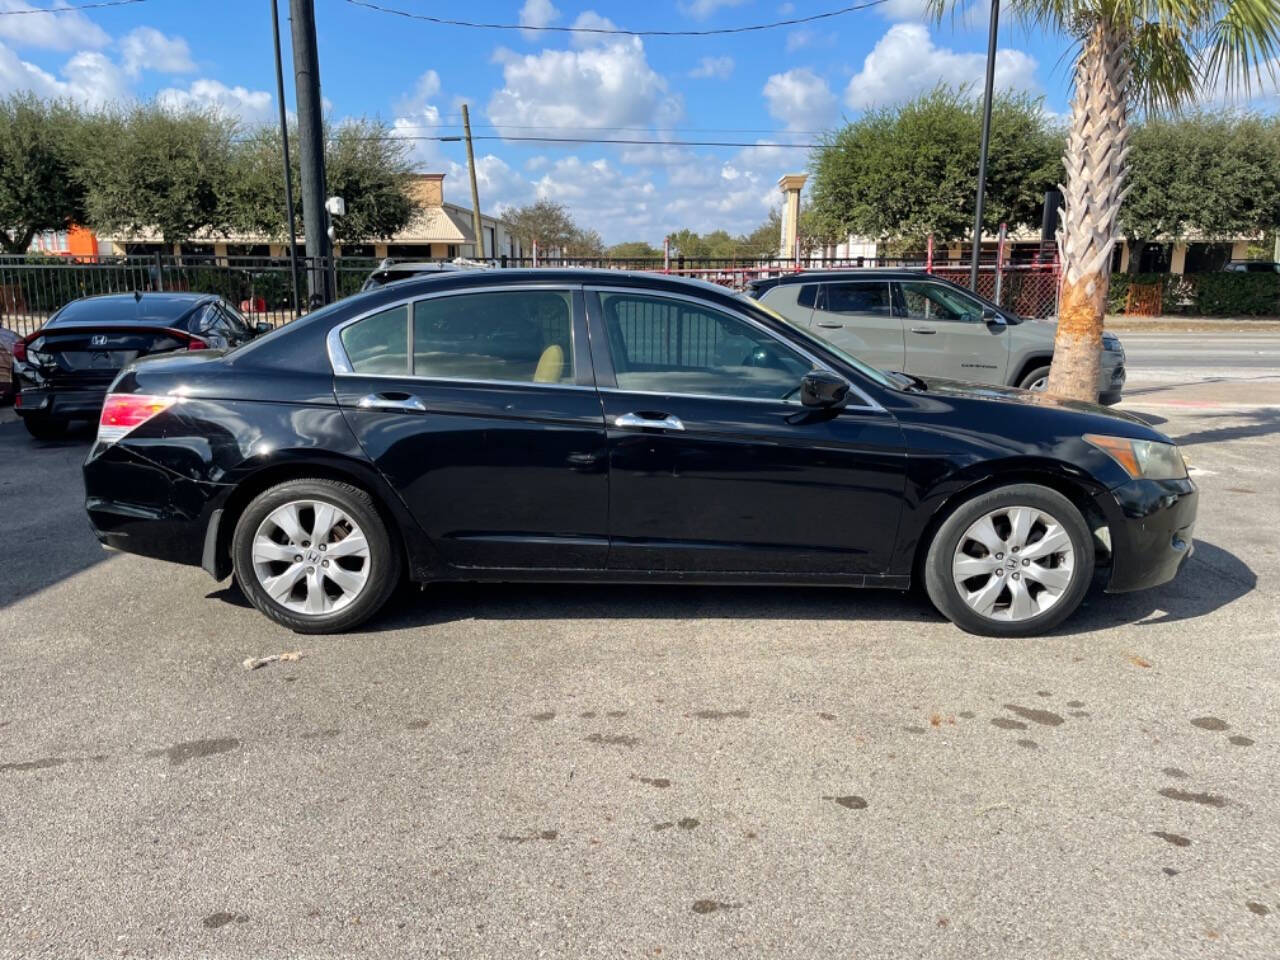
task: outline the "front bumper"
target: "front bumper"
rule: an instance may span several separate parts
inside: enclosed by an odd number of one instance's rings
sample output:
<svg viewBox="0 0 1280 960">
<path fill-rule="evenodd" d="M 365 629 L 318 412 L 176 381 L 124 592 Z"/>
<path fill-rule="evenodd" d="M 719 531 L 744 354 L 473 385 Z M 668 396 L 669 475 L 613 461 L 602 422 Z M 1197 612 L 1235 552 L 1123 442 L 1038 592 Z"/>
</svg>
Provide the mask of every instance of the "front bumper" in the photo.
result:
<svg viewBox="0 0 1280 960">
<path fill-rule="evenodd" d="M 1198 502 L 1198 489 L 1189 478 L 1162 481 L 1139 479 L 1097 495 L 1096 502 L 1108 520 L 1112 554 L 1112 571 L 1106 592 L 1119 593 L 1151 588 L 1172 580 L 1193 550 L 1193 533 Z"/>
</svg>

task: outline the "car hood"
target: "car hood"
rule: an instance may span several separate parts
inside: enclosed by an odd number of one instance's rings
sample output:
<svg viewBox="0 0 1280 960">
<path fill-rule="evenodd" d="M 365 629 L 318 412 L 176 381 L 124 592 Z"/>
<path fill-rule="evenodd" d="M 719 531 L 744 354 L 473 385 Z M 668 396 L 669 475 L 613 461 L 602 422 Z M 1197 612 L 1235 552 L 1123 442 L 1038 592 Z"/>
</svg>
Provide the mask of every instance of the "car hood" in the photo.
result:
<svg viewBox="0 0 1280 960">
<path fill-rule="evenodd" d="M 1090 402 L 1065 399 L 1041 392 L 1035 392 L 1013 387 L 969 383 L 938 378 L 924 378 L 929 394 L 947 397 L 955 397 L 1060 409 L 1123 420 L 1149 428 L 1149 424 L 1132 414 Z"/>
</svg>

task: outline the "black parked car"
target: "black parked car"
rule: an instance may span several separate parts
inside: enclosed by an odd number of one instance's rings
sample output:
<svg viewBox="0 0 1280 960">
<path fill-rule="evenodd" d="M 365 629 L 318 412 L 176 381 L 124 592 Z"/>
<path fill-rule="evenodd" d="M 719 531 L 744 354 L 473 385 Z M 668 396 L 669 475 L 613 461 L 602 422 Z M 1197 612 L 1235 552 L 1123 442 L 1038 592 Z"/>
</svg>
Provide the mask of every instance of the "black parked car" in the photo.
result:
<svg viewBox="0 0 1280 960">
<path fill-rule="evenodd" d="M 1170 580 L 1191 550 L 1197 493 L 1175 445 L 1134 418 L 1013 388 L 969 386 L 880 373 L 742 297 L 705 283 L 610 270 L 459 271 L 403 282 L 338 302 L 241 348 L 146 359 L 128 367 L 112 386 L 84 472 L 89 516 L 100 540 L 112 547 L 203 567 L 218 580 L 233 573 L 257 609 L 299 632 L 338 632 L 377 612 L 406 571 L 414 582 L 459 580 L 805 584 L 904 588 L 921 577 L 938 609 L 966 630 L 1014 637 L 1048 630 L 1076 609 L 1098 570 L 1116 593 Z"/>
<path fill-rule="evenodd" d="M 142 356 L 165 352 L 224 348 L 239 346 L 272 327 L 264 322 L 253 328 L 238 311 L 216 295 L 191 293 L 136 293 L 90 297 L 74 301 L 61 308 L 39 331 L 17 342 L 14 351 L 14 376 L 19 393 L 15 405 L 29 432 L 39 439 L 59 437 L 73 419 L 98 419 L 107 387 L 123 367 Z"/>
</svg>

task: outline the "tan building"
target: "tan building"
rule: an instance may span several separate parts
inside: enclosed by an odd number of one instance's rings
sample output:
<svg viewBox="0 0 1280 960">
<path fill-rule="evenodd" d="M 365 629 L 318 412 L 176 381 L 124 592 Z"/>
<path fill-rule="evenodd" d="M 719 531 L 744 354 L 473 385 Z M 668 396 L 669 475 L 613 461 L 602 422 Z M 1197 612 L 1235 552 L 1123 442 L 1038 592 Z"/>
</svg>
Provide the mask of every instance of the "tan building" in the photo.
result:
<svg viewBox="0 0 1280 960">
<path fill-rule="evenodd" d="M 482 255 L 476 243 L 470 209 L 444 201 L 444 173 L 413 174 L 409 190 L 422 207 L 406 227 L 391 237 L 361 244 L 338 244 L 334 251 L 338 257 L 353 257 L 409 259 L 450 259 L 462 257 L 479 259 Z M 151 253 L 158 252 L 177 255 L 282 257 L 288 255 L 288 245 L 266 236 L 243 235 L 221 236 L 209 234 L 181 244 L 164 245 L 155 234 L 98 237 L 98 248 L 101 255 Z M 508 225 L 502 219 L 481 212 L 485 258 L 518 258 L 524 255 L 519 241 L 510 234 Z"/>
</svg>

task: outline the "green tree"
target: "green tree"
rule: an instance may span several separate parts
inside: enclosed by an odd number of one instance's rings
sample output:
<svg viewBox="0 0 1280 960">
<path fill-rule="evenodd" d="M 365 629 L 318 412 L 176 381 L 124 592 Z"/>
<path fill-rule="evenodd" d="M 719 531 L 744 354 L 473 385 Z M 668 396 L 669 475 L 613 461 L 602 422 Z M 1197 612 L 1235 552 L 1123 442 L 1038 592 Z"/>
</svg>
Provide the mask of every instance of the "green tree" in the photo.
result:
<svg viewBox="0 0 1280 960">
<path fill-rule="evenodd" d="M 1280 223 L 1280 119 L 1250 114 L 1196 112 L 1181 116 L 1149 118 L 1131 132 L 1130 190 L 1120 214 L 1121 228 L 1129 243 L 1132 259 L 1146 242 L 1156 238 L 1180 239 L 1192 235 L 1198 239 L 1218 240 L 1262 233 Z"/>
<path fill-rule="evenodd" d="M 232 151 L 237 128 L 234 121 L 214 111 L 174 113 L 153 103 L 95 117 L 86 143 L 80 147 L 80 178 L 85 187 L 87 223 L 100 233 L 157 234 L 167 243 L 180 242 L 205 232 L 224 232 L 230 225 L 225 201 L 233 176 Z"/>
<path fill-rule="evenodd" d="M 0 245 L 6 253 L 24 253 L 36 234 L 48 230 L 60 230 L 85 219 L 85 190 L 76 175 L 77 133 L 84 124 L 84 116 L 70 105 L 44 103 L 29 93 L 9 96 L 0 101 Z"/>
<path fill-rule="evenodd" d="M 333 221 L 338 242 L 350 244 L 389 237 L 406 226 L 418 207 L 407 189 L 412 168 L 408 158 L 409 144 L 391 136 L 389 128 L 380 121 L 363 119 L 342 124 L 326 133 L 326 195 L 344 197 L 347 213 Z M 225 195 L 225 219 L 233 232 L 262 235 L 283 240 L 287 235 L 279 128 L 267 126 L 251 131 L 235 148 L 232 157 L 234 172 Z M 295 228 L 301 234 L 302 215 L 298 150 L 291 151 Z M 296 142 L 296 128 L 290 130 L 291 141 Z"/>
<path fill-rule="evenodd" d="M 1221 82 L 1229 94 L 1274 71 L 1273 59 L 1280 50 L 1280 0 L 1016 0 L 1007 10 L 1024 25 L 1074 38 L 1074 89 L 1065 155 L 1064 202 L 1058 239 L 1064 274 L 1054 356 L 1048 384 L 1049 392 L 1079 400 L 1094 398 L 1101 355 L 1101 337 L 1110 277 L 1111 252 L 1120 235 L 1119 218 L 1129 171 L 1129 112 L 1138 106 L 1151 111 L 1180 106 Z M 939 22 L 947 13 L 966 10 L 973 0 L 928 0 L 928 10 Z"/>
<path fill-rule="evenodd" d="M 826 136 L 823 147 L 811 155 L 813 216 L 805 233 L 825 238 L 856 234 L 878 239 L 921 245 L 930 234 L 943 241 L 963 239 L 973 231 L 972 205 L 981 127 L 981 104 L 969 91 L 941 87 L 901 106 L 868 111 L 860 119 Z M 1039 101 L 1024 95 L 1003 95 L 993 103 L 984 228 L 994 232 L 1003 221 L 1014 227 L 1040 223 L 1044 193 L 1060 182 L 1062 137 L 1043 114 Z"/>
<path fill-rule="evenodd" d="M 605 245 L 599 233 L 593 229 L 575 228 L 564 249 L 567 256 L 583 258 L 599 258 L 605 256 Z"/>
<path fill-rule="evenodd" d="M 777 208 L 772 208 L 766 220 L 751 233 L 745 236 L 743 246 L 748 256 L 757 257 L 769 257 L 776 256 L 781 246 L 781 211 Z"/>
<path fill-rule="evenodd" d="M 532 204 L 507 210 L 502 214 L 502 218 L 509 226 L 511 234 L 519 240 L 526 251 L 530 251 L 535 241 L 540 251 L 566 248 L 575 235 L 577 228 L 567 210 L 563 205 L 547 199 L 541 199 Z"/>
<path fill-rule="evenodd" d="M 608 257 L 620 259 L 648 259 L 661 258 L 663 254 L 662 250 L 654 247 L 643 241 L 631 241 L 616 244 L 608 248 L 606 252 Z"/>
</svg>

